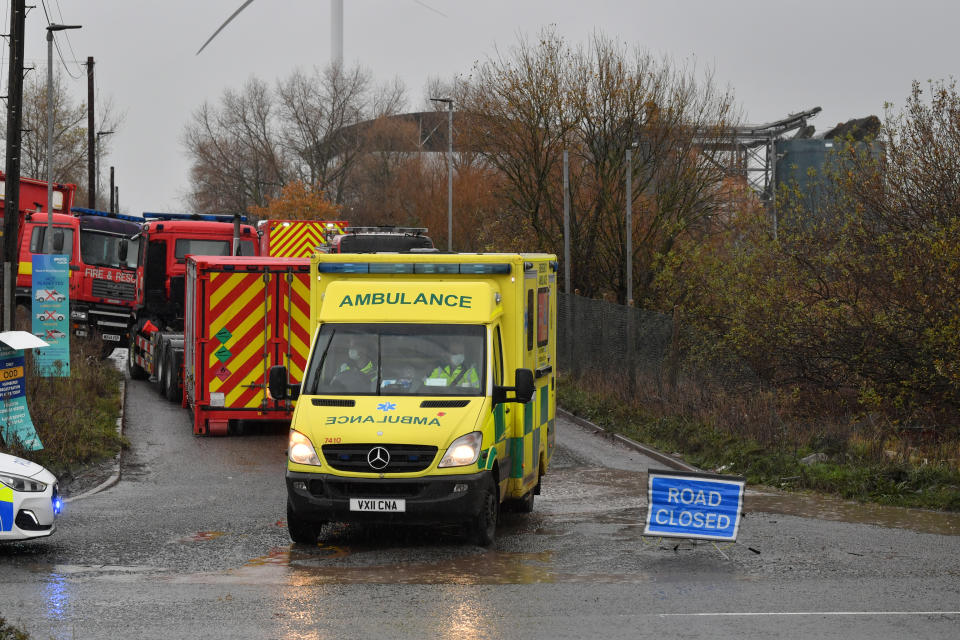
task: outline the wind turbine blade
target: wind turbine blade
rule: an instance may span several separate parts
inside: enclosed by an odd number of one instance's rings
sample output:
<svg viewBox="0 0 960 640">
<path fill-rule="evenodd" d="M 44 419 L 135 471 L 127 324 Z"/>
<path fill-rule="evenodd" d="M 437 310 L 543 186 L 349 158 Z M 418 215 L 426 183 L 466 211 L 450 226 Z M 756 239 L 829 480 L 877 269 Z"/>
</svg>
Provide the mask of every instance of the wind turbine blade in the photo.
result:
<svg viewBox="0 0 960 640">
<path fill-rule="evenodd" d="M 195 55 L 199 55 L 208 44 L 246 7 L 254 1 L 252 0 L 246 0 L 209 38 L 200 48 Z"/>
<path fill-rule="evenodd" d="M 414 0 L 415 3 L 446 18 L 449 18 L 446 14 L 430 6 L 420 0 Z"/>
</svg>

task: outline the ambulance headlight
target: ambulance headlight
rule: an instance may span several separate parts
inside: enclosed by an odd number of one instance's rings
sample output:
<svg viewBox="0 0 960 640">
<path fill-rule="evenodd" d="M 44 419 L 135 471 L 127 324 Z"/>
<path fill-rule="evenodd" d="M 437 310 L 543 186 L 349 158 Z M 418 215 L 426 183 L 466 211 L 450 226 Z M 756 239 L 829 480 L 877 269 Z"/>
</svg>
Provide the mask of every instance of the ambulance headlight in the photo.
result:
<svg viewBox="0 0 960 640">
<path fill-rule="evenodd" d="M 47 486 L 45 483 L 29 478 L 3 472 L 0 475 L 0 483 L 18 492 L 41 492 L 45 491 Z"/>
<path fill-rule="evenodd" d="M 293 463 L 319 466 L 321 463 L 312 443 L 308 437 L 297 431 L 291 430 L 289 438 L 288 451 L 288 459 Z"/>
<path fill-rule="evenodd" d="M 465 466 L 473 464 L 477 461 L 480 452 L 482 441 L 482 432 L 476 431 L 458 438 L 449 446 L 438 467 L 452 467 Z"/>
</svg>

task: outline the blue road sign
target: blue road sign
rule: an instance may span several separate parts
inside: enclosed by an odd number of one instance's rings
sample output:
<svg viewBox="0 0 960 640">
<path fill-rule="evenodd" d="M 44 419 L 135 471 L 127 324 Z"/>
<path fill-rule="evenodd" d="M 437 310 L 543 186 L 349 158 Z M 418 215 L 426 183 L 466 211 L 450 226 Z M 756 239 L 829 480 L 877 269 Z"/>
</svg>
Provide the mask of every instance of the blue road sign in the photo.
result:
<svg viewBox="0 0 960 640">
<path fill-rule="evenodd" d="M 650 470 L 648 474 L 648 492 L 649 504 L 644 534 L 652 536 L 703 539 L 717 541 L 735 541 L 738 533 L 745 482 L 743 477 L 676 471 Z"/>
</svg>

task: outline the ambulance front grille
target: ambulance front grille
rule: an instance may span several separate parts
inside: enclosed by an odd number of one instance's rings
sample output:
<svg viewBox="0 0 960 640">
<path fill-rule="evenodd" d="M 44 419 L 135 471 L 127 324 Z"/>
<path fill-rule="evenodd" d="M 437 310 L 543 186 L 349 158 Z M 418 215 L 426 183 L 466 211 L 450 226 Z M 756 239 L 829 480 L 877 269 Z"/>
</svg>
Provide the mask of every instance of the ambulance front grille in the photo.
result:
<svg viewBox="0 0 960 640">
<path fill-rule="evenodd" d="M 311 401 L 314 406 L 343 407 L 351 407 L 355 406 L 355 400 L 351 399 L 341 399 L 319 398 L 312 398 Z"/>
<path fill-rule="evenodd" d="M 465 407 L 471 402 L 468 400 L 423 400 L 420 405 L 421 408 L 460 408 Z"/>
<path fill-rule="evenodd" d="M 391 498 L 416 498 L 425 490 L 425 483 L 411 482 L 396 483 L 388 482 L 365 482 L 333 481 L 327 480 L 325 483 L 326 493 L 322 495 L 333 498 L 368 498 L 372 497 Z"/>
<path fill-rule="evenodd" d="M 436 446 L 420 445 L 379 444 L 351 444 L 347 445 L 324 445 L 321 450 L 327 463 L 336 470 L 352 472 L 405 473 L 421 471 L 429 467 L 436 456 L 438 448 Z M 374 447 L 382 447 L 389 453 L 389 462 L 385 468 L 373 468 L 368 461 L 368 456 Z"/>
</svg>

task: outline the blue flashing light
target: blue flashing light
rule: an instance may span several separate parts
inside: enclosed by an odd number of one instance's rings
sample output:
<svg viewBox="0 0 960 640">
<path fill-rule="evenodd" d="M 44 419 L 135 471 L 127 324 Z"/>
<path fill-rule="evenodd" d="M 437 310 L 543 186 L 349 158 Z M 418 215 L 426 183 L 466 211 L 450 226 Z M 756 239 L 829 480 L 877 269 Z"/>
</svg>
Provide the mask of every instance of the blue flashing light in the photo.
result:
<svg viewBox="0 0 960 640">
<path fill-rule="evenodd" d="M 321 273 L 369 273 L 369 263 L 320 263 L 317 270 Z"/>
<path fill-rule="evenodd" d="M 146 219 L 169 220 L 187 220 L 200 221 L 223 222 L 232 222 L 234 219 L 234 215 L 228 214 L 167 213 L 152 212 L 144 212 L 142 217 Z M 240 222 L 246 222 L 246 215 L 240 215 Z"/>
<path fill-rule="evenodd" d="M 414 265 L 411 263 L 369 263 L 369 273 L 387 274 L 408 273 L 414 273 Z"/>
<path fill-rule="evenodd" d="M 125 214 L 114 213 L 79 207 L 73 207 L 70 211 L 74 214 L 106 217 L 139 223 L 143 223 L 144 219 L 140 217 L 127 215 Z"/>
<path fill-rule="evenodd" d="M 431 274 L 460 274 L 460 265 L 455 263 L 423 263 L 423 264 L 414 264 L 414 273 Z"/>
<path fill-rule="evenodd" d="M 460 274 L 510 274 L 511 270 L 509 263 L 465 263 L 460 265 Z"/>
<path fill-rule="evenodd" d="M 511 267 L 509 263 L 381 263 L 349 263 L 323 262 L 318 264 L 318 273 L 361 273 L 384 274 L 418 274 L 463 275 L 507 275 L 511 273 Z"/>
<path fill-rule="evenodd" d="M 62 513 L 63 507 L 63 500 L 57 495 L 52 498 L 52 506 L 54 515 L 58 515 Z"/>
</svg>

